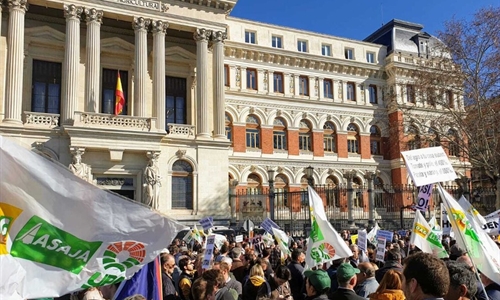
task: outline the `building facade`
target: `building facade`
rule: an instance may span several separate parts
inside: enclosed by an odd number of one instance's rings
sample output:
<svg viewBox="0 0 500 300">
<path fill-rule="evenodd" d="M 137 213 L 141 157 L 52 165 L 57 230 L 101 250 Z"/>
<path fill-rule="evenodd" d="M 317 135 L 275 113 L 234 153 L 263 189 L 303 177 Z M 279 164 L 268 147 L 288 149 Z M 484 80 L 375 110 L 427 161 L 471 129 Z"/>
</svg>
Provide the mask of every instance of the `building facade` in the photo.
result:
<svg viewBox="0 0 500 300">
<path fill-rule="evenodd" d="M 266 188 L 270 179 L 278 190 L 296 192 L 308 186 L 304 171 L 309 165 L 314 168 L 314 183 L 331 185 L 404 184 L 409 180 L 399 153 L 414 136 L 403 130 L 394 134 L 394 121 L 402 124 L 404 116 L 399 106 L 409 101 L 403 92 L 408 80 L 404 75 L 415 66 L 419 53 L 419 42 L 429 38 L 417 24 L 393 21 L 363 42 L 228 17 L 237 0 L 197 1 L 114 0 L 86 1 L 9 0 L 2 13 L 0 44 L 0 92 L 4 97 L 0 104 L 0 134 L 69 167 L 71 171 L 89 182 L 149 205 L 183 222 L 194 222 L 206 216 L 225 221 L 241 210 L 243 204 L 230 200 L 229 190 L 250 191 Z M 402 49 L 383 34 L 387 28 L 400 28 L 415 46 Z M 115 91 L 119 77 L 126 102 L 122 112 L 115 116 Z M 367 204 L 350 201 L 349 209 L 367 209 Z M 268 169 L 276 170 L 276 178 L 268 178 Z M 463 166 L 457 157 L 457 172 Z M 435 112 L 439 108 L 421 107 Z"/>
</svg>

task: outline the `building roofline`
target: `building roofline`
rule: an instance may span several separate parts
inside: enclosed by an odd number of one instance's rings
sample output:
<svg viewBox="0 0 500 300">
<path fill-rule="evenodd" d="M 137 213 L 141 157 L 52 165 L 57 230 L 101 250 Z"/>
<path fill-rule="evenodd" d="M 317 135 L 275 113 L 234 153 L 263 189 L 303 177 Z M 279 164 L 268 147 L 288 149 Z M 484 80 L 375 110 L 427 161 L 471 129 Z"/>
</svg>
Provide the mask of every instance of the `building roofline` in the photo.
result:
<svg viewBox="0 0 500 300">
<path fill-rule="evenodd" d="M 363 41 L 367 42 L 371 40 L 375 40 L 376 39 L 387 32 L 388 31 L 392 30 L 392 28 L 400 28 L 413 30 L 419 32 L 424 28 L 423 25 L 416 23 L 411 22 L 397 19 L 392 19 L 392 20 L 385 24 L 377 30 L 364 39 Z"/>
</svg>

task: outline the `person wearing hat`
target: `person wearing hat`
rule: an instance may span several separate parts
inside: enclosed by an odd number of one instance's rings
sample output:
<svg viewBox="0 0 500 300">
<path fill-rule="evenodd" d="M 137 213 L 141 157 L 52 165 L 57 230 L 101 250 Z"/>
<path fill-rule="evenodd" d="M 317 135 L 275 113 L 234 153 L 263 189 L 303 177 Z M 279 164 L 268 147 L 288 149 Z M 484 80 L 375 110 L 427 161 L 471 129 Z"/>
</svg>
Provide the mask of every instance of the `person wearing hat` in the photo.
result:
<svg viewBox="0 0 500 300">
<path fill-rule="evenodd" d="M 316 270 L 308 270 L 304 272 L 305 279 L 306 285 L 305 283 L 306 291 L 306 296 L 305 300 L 327 300 L 328 298 L 327 294 L 329 290 L 331 285 L 331 281 L 329 276 L 327 272 L 321 269 Z"/>
<path fill-rule="evenodd" d="M 357 276 L 360 272 L 360 270 L 354 267 L 349 263 L 342 263 L 337 269 L 337 278 L 339 285 L 338 290 L 330 295 L 330 299 L 339 300 L 365 300 L 365 298 L 359 296 L 354 292 L 354 288 L 357 283 Z"/>
</svg>

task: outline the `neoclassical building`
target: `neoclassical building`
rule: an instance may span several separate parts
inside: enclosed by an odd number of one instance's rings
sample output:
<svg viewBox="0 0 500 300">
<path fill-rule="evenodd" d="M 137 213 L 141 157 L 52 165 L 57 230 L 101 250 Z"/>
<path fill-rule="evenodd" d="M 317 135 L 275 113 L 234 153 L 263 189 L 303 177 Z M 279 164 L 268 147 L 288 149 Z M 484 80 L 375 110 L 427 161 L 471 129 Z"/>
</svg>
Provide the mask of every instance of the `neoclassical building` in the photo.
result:
<svg viewBox="0 0 500 300">
<path fill-rule="evenodd" d="M 398 149 L 403 149 L 418 136 L 413 127 L 395 134 L 390 130 L 395 122 L 403 122 L 404 116 L 398 105 L 419 101 L 411 98 L 411 79 L 405 77 L 423 55 L 428 41 L 432 39 L 420 25 L 394 20 L 377 30 L 364 42 L 234 18 L 228 15 L 238 0 L 191 1 L 183 0 L 102 0 L 96 1 L 8 0 L 2 11 L 0 49 L 0 134 L 69 167 L 75 174 L 92 183 L 144 203 L 154 203 L 155 208 L 183 222 L 194 222 L 206 216 L 225 221 L 231 216 L 229 189 L 246 190 L 265 188 L 268 184 L 268 169 L 276 169 L 276 189 L 294 192 L 305 187 L 304 168 L 313 166 L 315 184 L 366 184 L 367 179 L 387 184 L 408 183 L 408 177 Z M 125 100 L 123 111 L 115 116 L 115 93 L 118 77 L 121 82 Z M 464 164 L 456 157 L 457 172 L 465 172 Z M 440 108 L 424 106 L 420 109 L 436 111 Z M 450 95 L 460 106 L 458 95 Z"/>
</svg>

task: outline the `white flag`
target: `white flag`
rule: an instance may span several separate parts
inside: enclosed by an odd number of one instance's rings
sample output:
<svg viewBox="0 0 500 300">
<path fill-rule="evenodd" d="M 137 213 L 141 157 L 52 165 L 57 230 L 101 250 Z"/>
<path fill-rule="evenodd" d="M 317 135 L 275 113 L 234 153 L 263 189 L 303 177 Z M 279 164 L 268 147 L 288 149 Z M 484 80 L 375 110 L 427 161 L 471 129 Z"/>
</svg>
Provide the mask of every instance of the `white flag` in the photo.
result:
<svg viewBox="0 0 500 300">
<path fill-rule="evenodd" d="M 413 231 L 411 235 L 410 243 L 413 244 L 423 251 L 423 252 L 433 254 L 439 258 L 445 258 L 449 257 L 441 242 L 436 234 L 432 231 L 431 227 L 424 218 L 419 210 L 415 210 L 415 217 L 413 225 Z"/>
<path fill-rule="evenodd" d="M 273 230 L 274 237 L 277 242 L 280 249 L 283 254 L 290 254 L 289 246 L 288 241 L 289 243 L 289 238 L 287 234 L 281 230 L 276 228 L 272 227 L 272 232 Z"/>
<path fill-rule="evenodd" d="M 352 252 L 344 241 L 333 227 L 326 217 L 322 200 L 316 192 L 309 185 L 308 189 L 308 193 L 312 226 L 310 235 L 307 242 L 306 263 L 310 269 L 311 268 L 333 260 L 352 256 Z"/>
<path fill-rule="evenodd" d="M 449 193 L 438 184 L 438 188 L 455 234 L 458 246 L 465 249 L 479 271 L 496 283 L 500 284 L 500 266 L 497 260 L 500 255 L 500 251 L 497 246 L 494 250 L 486 239 L 490 239 L 485 233 L 479 230 L 472 217 L 472 222 L 468 218 L 465 211 Z"/>
<path fill-rule="evenodd" d="M 483 216 L 476 210 L 464 196 L 461 196 L 459 200 L 458 199 L 458 204 L 464 209 L 466 213 L 473 217 L 477 223 L 481 226 L 485 225 L 487 222 Z"/>
<path fill-rule="evenodd" d="M 378 223 L 376 223 L 374 227 L 368 232 L 366 238 L 367 236 L 367 241 L 376 246 L 377 244 L 377 234 L 379 229 L 380 231 L 380 226 L 379 228 Z"/>
<path fill-rule="evenodd" d="M 103 190 L 75 176 L 67 169 L 0 136 L 0 222 L 2 230 L 0 237 L 0 264 L 2 277 L 7 270 L 19 270 L 26 273 L 23 279 L 17 278 L 17 285 L 4 286 L 4 281 L 11 277 L 1 279 L 0 299 L 11 299 L 17 294 L 26 299 L 33 298 L 56 297 L 80 289 L 116 283 L 130 277 L 144 265 L 156 258 L 184 226 L 156 212 L 145 206 Z"/>
</svg>

